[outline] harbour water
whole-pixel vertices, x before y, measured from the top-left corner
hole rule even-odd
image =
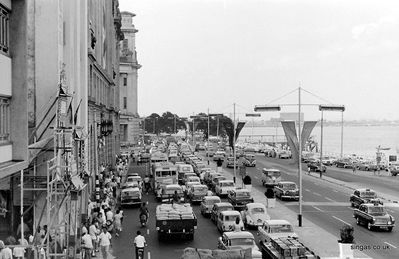
[[[391,148],[387,151],[382,151],[386,155],[399,153],[399,126],[345,126],[343,130],[343,154],[348,155],[354,154],[368,158],[375,158],[378,145],[382,148]],[[281,139],[284,135],[283,127],[256,127],[246,126],[241,130],[239,141],[251,140],[254,141],[266,140],[271,141],[277,133],[277,139]],[[323,153],[328,154],[340,154],[341,146],[341,126],[323,126]],[[316,126],[311,134],[320,145],[320,137],[321,133],[320,126]],[[261,139],[260,135],[265,135]]]

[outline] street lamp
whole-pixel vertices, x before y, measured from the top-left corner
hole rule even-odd
[[[338,111],[342,113],[341,116],[341,159],[343,156],[343,113],[345,110],[345,106],[341,105],[319,105],[319,111],[321,111],[321,131],[320,150],[320,170],[322,169],[322,165],[323,147],[323,112],[326,111]]]

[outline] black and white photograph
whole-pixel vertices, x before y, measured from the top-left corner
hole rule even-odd
[[[399,212],[399,0],[46,0],[0,0],[0,259],[347,259],[399,259],[399,233],[396,225]]]

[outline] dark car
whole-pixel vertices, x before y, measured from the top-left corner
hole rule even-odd
[[[382,228],[387,229],[390,233],[395,225],[395,221],[394,217],[387,213],[384,206],[379,204],[373,203],[366,203],[359,206],[359,208],[354,210],[353,216],[356,220],[357,225],[366,225],[369,230],[373,230],[375,228]]]
[[[326,172],[326,166],[324,165],[322,165],[321,169],[320,167],[320,163],[318,162],[311,162],[307,165],[309,169],[310,167],[310,171],[316,172],[320,172],[320,171],[324,173]]]
[[[245,205],[249,203],[253,203],[254,201],[250,193],[247,189],[238,189],[236,190],[230,191],[228,195],[228,202],[229,202],[233,205],[234,209],[239,211],[244,209]]]
[[[383,204],[383,202],[377,198],[377,195],[375,191],[371,189],[356,189],[352,195],[351,194],[350,199],[351,207],[355,207],[358,208],[361,204],[366,203],[374,203]]]

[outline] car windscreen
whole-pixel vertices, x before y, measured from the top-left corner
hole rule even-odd
[[[259,207],[257,208],[253,208],[251,211],[252,214],[264,214],[265,213],[265,209],[263,208]]]
[[[194,186],[193,189],[194,187],[194,191],[199,192],[206,192],[207,191],[207,187],[205,186]]]
[[[270,177],[274,177],[272,176],[276,177],[280,177],[281,176],[281,172],[277,171],[266,171],[265,174]]]
[[[250,197],[250,193],[248,192],[237,192],[236,195],[236,197],[243,198]]]
[[[374,207],[369,207],[369,214],[372,215],[376,216],[381,215],[385,215],[386,213],[385,209],[383,208],[385,207],[376,206]]]
[[[371,191],[364,191],[366,192],[361,192],[360,195],[360,197],[367,198],[376,198],[376,196],[377,196],[375,192]]]
[[[236,219],[240,216],[236,215],[229,215],[224,217],[225,221],[236,221]]]
[[[270,226],[270,232],[273,233],[284,233],[293,232],[292,226],[290,225],[283,224],[281,225],[274,225]]]
[[[250,238],[235,238],[230,240],[230,245],[233,246],[253,246],[254,244],[254,239]]]
[[[224,182],[220,184],[222,188],[223,187],[234,187],[234,183],[232,182]]]
[[[216,203],[219,203],[221,201],[214,199],[210,200],[206,200],[205,203],[207,205],[212,205]]]
[[[290,190],[295,190],[296,188],[296,184],[292,183],[293,184],[283,184],[283,189]]]

